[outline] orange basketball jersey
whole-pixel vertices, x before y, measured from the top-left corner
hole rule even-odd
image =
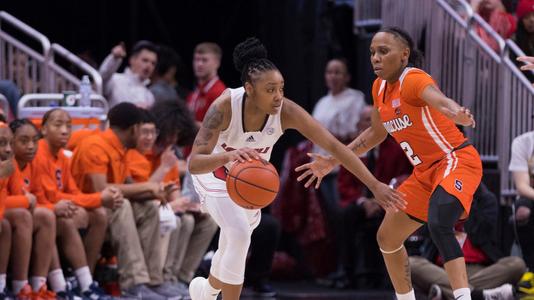
[[[430,85],[437,86],[431,76],[418,68],[406,68],[396,83],[390,84],[378,77],[373,84],[372,93],[374,101],[374,106],[378,109],[382,123],[386,129],[400,145],[415,168],[420,171],[426,170],[436,162],[446,157],[448,163],[445,176],[454,168],[458,162],[457,156],[452,150],[464,143],[466,139],[456,126],[454,122],[436,109],[427,104],[421,97],[422,92]]]

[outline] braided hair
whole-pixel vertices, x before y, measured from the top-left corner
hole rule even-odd
[[[241,80],[244,86],[246,82],[253,83],[262,72],[279,69],[267,58],[267,50],[258,38],[251,37],[236,46],[233,52],[233,60],[235,68],[241,73]]]
[[[422,67],[423,55],[420,51],[416,49],[413,40],[408,33],[404,30],[398,27],[386,27],[379,30],[378,32],[383,32],[391,34],[401,41],[404,44],[408,47],[410,51],[410,55],[408,59],[408,67]]]
[[[17,130],[25,125],[28,125],[34,128],[36,132],[40,133],[39,132],[39,131],[33,122],[32,122],[28,119],[17,119],[10,122],[9,126],[14,135],[15,134]]]

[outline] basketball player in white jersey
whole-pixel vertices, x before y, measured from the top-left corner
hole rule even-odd
[[[225,182],[225,169],[229,169],[233,163],[262,158],[269,161],[273,146],[286,129],[296,129],[311,141],[327,151],[342,162],[344,166],[368,186],[380,204],[393,210],[405,208],[405,201],[397,192],[376,179],[359,159],[346,147],[338,141],[303,109],[292,101],[283,97],[284,83],[282,75],[274,64],[268,60],[266,50],[257,38],[250,38],[236,47],[233,54],[235,67],[241,72],[243,87],[235,89],[227,89],[209,108],[194,144],[189,164],[194,184],[203,204],[203,209],[208,212],[221,228],[218,248],[212,260],[209,279],[198,277],[191,281],[189,289],[192,300],[215,300],[221,290],[225,300],[238,300],[244,279],[245,263],[252,232],[260,222],[261,213],[259,209],[250,210],[240,207],[231,200],[227,192]]]

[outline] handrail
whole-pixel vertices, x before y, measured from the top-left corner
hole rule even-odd
[[[64,95],[60,93],[39,93],[37,94],[27,94],[21,97],[17,105],[19,111],[29,108],[38,108],[40,109],[44,107],[30,107],[26,105],[31,104],[31,101],[38,101],[42,100],[49,101],[60,101],[64,99]],[[97,94],[91,94],[90,98],[92,103],[94,101],[100,105],[98,106],[92,106],[90,107],[100,108],[107,113],[109,109],[109,105],[107,100],[101,95]],[[73,106],[69,108],[74,108],[78,110],[82,110],[88,108],[86,107]],[[76,100],[80,100],[81,96],[80,94],[75,94],[74,96]]]
[[[35,39],[40,42],[43,49],[42,55],[47,58],[50,52],[51,46],[50,42],[46,36],[39,32],[34,29],[25,23],[19,20],[10,14],[4,11],[0,11],[0,28],[1,26],[1,22],[4,21],[16,27],[22,31]]]
[[[513,40],[509,39],[507,41],[506,39],[506,43],[505,52],[504,50],[503,56],[509,56],[508,50],[511,50],[514,54],[516,57],[525,56],[527,55],[524,52]],[[534,70],[530,70],[531,73],[534,74]]]
[[[99,72],[91,66],[74,54],[62,46],[54,42],[51,47],[52,51],[51,57],[54,62],[54,55],[58,54],[89,74],[93,80],[94,85],[96,93],[102,94],[103,90],[102,88],[103,80]]]
[[[471,7],[471,6],[466,3],[462,1],[455,2],[461,5],[465,7],[466,13],[467,14],[466,19],[462,18],[454,8],[452,8],[448,2],[444,0],[438,0],[437,3],[451,15],[458,22],[465,28],[469,28],[470,21],[474,14],[474,12]]]
[[[501,55],[504,51],[505,46],[505,42],[503,38],[479,15],[478,14],[474,14],[471,20],[475,22],[483,28],[486,32],[487,33],[491,35],[491,36],[498,44],[500,52],[499,52]]]

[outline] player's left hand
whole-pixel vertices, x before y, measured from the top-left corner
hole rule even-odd
[[[306,189],[307,188],[312,185],[315,180],[315,188],[318,189],[323,177],[325,176],[333,170],[337,164],[335,159],[331,157],[315,153],[308,153],[307,155],[312,158],[312,162],[307,163],[300,166],[295,169],[296,172],[304,171],[297,179],[298,182],[302,181],[307,178],[309,178],[305,184]]]
[[[462,107],[456,112],[456,116],[454,118],[455,123],[459,124],[463,126],[475,128],[476,124],[474,117],[468,108]]]

